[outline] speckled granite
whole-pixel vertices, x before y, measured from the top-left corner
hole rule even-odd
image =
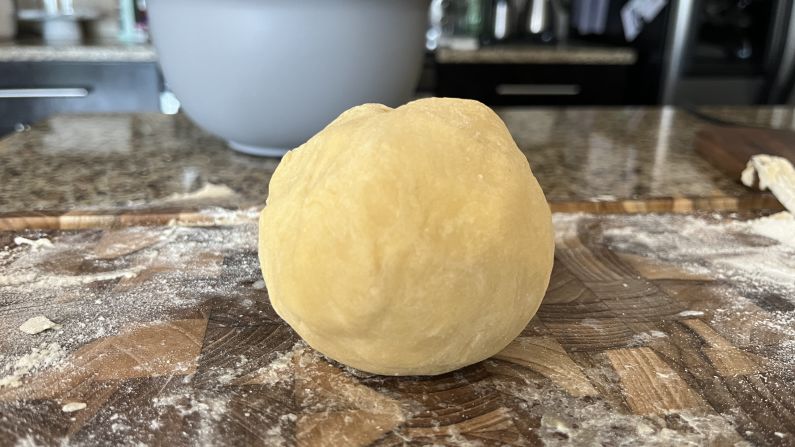
[[[218,199],[223,205],[242,206],[264,203],[269,179],[279,160],[241,155],[229,150],[224,143],[200,130],[185,117],[153,114],[60,115],[34,126],[31,130],[0,139],[0,212],[46,209],[102,208],[117,206],[169,205],[167,198],[197,190],[208,183],[225,185],[237,192],[235,196]],[[748,193],[741,185],[719,173],[693,151],[694,132],[705,123],[680,110],[654,108],[585,108],[539,109],[508,108],[499,110],[520,147],[529,158],[533,169],[549,199],[558,200],[734,195]],[[793,108],[723,108],[708,110],[718,116],[750,124],[795,128]]]
[[[636,198],[679,196],[732,196],[747,193],[743,186],[719,172],[694,151],[694,138],[696,131],[707,123],[684,111],[671,108],[560,108],[556,109],[505,109],[500,112],[519,146],[526,154],[536,175],[550,200]],[[751,108],[715,108],[706,110],[716,116],[744,123],[777,127],[792,127],[793,109]]]
[[[488,46],[475,50],[439,49],[435,54],[436,62],[450,64],[550,64],[605,65],[630,65],[635,63],[637,56],[636,52],[630,48],[602,47],[570,46],[544,46],[540,45],[512,46],[507,45],[503,46]]]
[[[36,43],[5,42],[0,44],[0,62],[42,62],[46,61],[69,62],[152,62],[157,60],[156,52],[151,45],[143,44],[125,44],[117,42],[97,42],[80,45],[47,45]]]

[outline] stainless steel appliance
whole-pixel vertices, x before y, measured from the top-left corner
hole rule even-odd
[[[795,63],[795,11],[792,0],[681,0],[674,2],[674,9],[669,26],[668,47],[662,102],[684,105],[780,103],[787,101],[791,93]]]

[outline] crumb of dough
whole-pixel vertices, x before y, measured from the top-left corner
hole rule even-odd
[[[86,408],[87,404],[82,402],[71,402],[66,404],[62,406],[62,411],[67,413],[72,412],[78,411]]]
[[[24,322],[19,328],[22,332],[30,335],[34,335],[56,327],[59,326],[58,325],[43,315],[38,315],[40,316],[33,317]]]
[[[29,245],[32,250],[37,250],[43,248],[52,248],[53,246],[52,242],[46,238],[42,238],[35,240],[33,240],[18,236],[14,238],[14,243],[19,246],[20,245]]]

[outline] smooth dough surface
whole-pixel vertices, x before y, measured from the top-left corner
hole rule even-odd
[[[495,355],[520,333],[535,313],[548,285],[553,260],[554,244],[550,209],[524,155],[520,152],[501,119],[485,105],[471,100],[432,98],[415,101],[395,109],[371,103],[348,110],[306,143],[287,154],[272,176],[267,204],[260,216],[259,255],[272,306],[310,346],[335,360],[367,372],[391,375],[432,375],[451,371]]]

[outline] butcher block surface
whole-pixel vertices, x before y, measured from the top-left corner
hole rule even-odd
[[[307,347],[271,309],[256,257],[256,214],[232,212],[209,219],[160,219],[168,224],[145,227],[120,225],[121,219],[73,229],[9,229],[0,233],[0,445],[316,445],[660,445],[795,445],[795,251],[784,220],[746,221],[726,214],[634,215],[556,214],[557,250],[550,286],[539,312],[517,339],[492,359],[437,377],[383,377],[362,373],[333,362]],[[31,336],[17,328],[29,318],[42,315],[59,325]]]
[[[695,138],[695,150],[714,166],[724,172],[730,178],[739,180],[742,172],[753,155],[765,154],[783,157],[795,165],[795,132],[787,129],[774,129],[751,127],[707,126],[697,132]]]

